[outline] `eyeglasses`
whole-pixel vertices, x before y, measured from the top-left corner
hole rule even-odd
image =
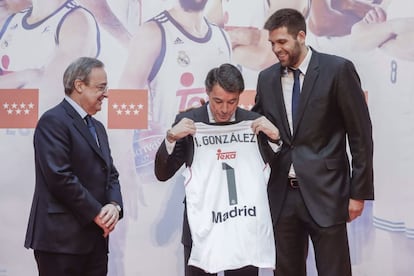
[[[102,93],[102,94],[107,92],[109,88],[106,84],[106,86],[100,85],[92,86],[88,84],[86,84],[86,86],[94,88],[100,93]]]
[[[95,88],[96,88],[98,92],[102,93],[106,93],[107,92],[109,87],[107,85],[105,86],[95,86]]]
[[[90,81],[83,80],[79,79],[76,79],[75,83],[78,82],[82,82],[83,84],[84,85],[90,88],[91,88],[95,89],[98,93],[102,93],[103,94],[107,92],[109,88],[107,84],[102,82],[103,83],[93,85]],[[77,88],[80,89],[80,87]],[[73,84],[76,85],[78,84]]]

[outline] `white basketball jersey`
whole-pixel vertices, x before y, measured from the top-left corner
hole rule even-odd
[[[257,138],[251,128],[252,121],[245,121],[235,124],[220,126],[195,123],[197,130],[194,136],[194,153],[192,165],[184,170],[187,212],[193,243],[191,254],[188,264],[198,267],[210,273],[240,268],[248,265],[252,265],[260,268],[275,268],[275,246],[272,224],[267,195],[267,185],[270,173],[270,166],[264,163],[258,147]]]
[[[8,18],[0,32],[0,75],[10,72],[18,71],[28,69],[37,69],[41,68],[50,61],[56,48],[59,43],[59,29],[66,16],[76,9],[81,8],[75,1],[69,0],[53,13],[41,21],[31,24],[27,22],[27,18],[32,14],[32,7],[12,15]],[[97,56],[99,52],[99,31],[97,26],[98,33],[97,36]]]
[[[206,76],[209,70],[222,64],[230,62],[231,54],[231,50],[229,42],[222,29],[214,25],[207,23],[208,30],[205,36],[201,38],[193,36],[184,30],[174,18],[166,10],[153,19],[160,27],[162,34],[162,46],[161,53],[153,67],[148,80],[151,97],[151,119],[159,123],[165,128],[169,128],[178,112],[189,108],[190,107],[199,105],[200,99],[206,97],[204,82]]]
[[[375,200],[373,212],[374,216],[373,221],[374,225],[381,229],[394,232],[405,232],[408,238],[414,239],[414,217],[412,211],[414,207],[414,189],[410,188],[414,183],[412,172],[414,165],[414,149],[413,145],[414,129],[413,125],[414,117],[414,79],[412,75],[414,64],[412,60],[395,57],[377,47],[367,61],[367,68],[371,70],[369,77],[368,88],[369,92],[368,96],[370,111],[373,123],[374,157]],[[392,0],[387,9],[387,21],[409,19],[414,17],[414,2],[401,0]],[[387,137],[390,132],[397,141],[391,145]],[[375,70],[371,69],[375,62]]]

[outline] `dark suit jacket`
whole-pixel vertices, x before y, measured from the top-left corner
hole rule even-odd
[[[177,141],[173,151],[171,155],[169,155],[166,148],[165,140],[160,146],[156,154],[155,163],[155,174],[158,180],[165,181],[173,177],[183,164],[190,166],[193,160],[194,146],[192,136],[187,136]],[[189,118],[196,122],[210,123],[207,110],[207,104],[200,107],[177,115],[174,125],[184,118]],[[272,159],[274,154],[267,142],[267,138],[262,132],[259,136],[259,144],[260,150],[265,161]],[[248,120],[254,120],[262,115],[239,108],[237,108],[235,115],[236,122]],[[191,236],[185,209],[184,213],[184,217],[182,239],[182,243],[186,246],[191,246],[192,243]]]
[[[296,132],[291,135],[285,109],[281,81],[281,76],[283,69],[278,63],[262,71],[259,75],[256,99],[256,103],[252,110],[264,115],[278,127],[284,142],[280,153],[271,163],[272,171],[269,183],[268,190],[273,220],[277,221],[282,207],[287,189],[287,181],[290,164],[293,163],[305,204],[314,220],[321,226],[325,227],[345,222],[348,218],[348,208],[349,198],[358,199],[373,199],[373,150],[371,122],[359,78],[353,64],[349,61],[340,57],[319,53],[314,50],[305,76],[300,98]],[[349,163],[346,146],[348,138],[352,160],[352,171]]]
[[[25,247],[43,251],[76,254],[82,254],[91,251],[97,238],[102,236],[102,231],[93,221],[100,211],[102,206],[113,201],[117,203],[122,207],[122,200],[118,178],[118,173],[113,164],[106,132],[103,125],[93,118],[100,145],[100,149],[96,143],[83,119],[65,99],[60,104],[43,114],[37,125],[34,136],[36,183],[26,236]]]

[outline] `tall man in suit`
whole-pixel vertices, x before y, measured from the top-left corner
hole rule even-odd
[[[241,74],[235,66],[228,64],[224,64],[210,70],[206,77],[205,84],[208,97],[208,103],[200,107],[178,114],[172,128],[168,129],[166,138],[159,148],[156,155],[155,162],[155,173],[157,178],[161,181],[165,181],[172,177],[183,165],[190,166],[193,160],[194,144],[192,137],[196,130],[194,122],[213,123],[239,122],[246,120],[253,120],[252,127],[255,133],[259,135],[259,143],[263,155],[268,159],[272,158],[277,147],[274,142],[279,140],[279,131],[267,118],[256,113],[242,109],[238,107],[239,98],[244,89],[244,82]],[[191,252],[192,240],[185,208],[182,238],[182,242],[184,246],[185,262],[185,276],[214,275],[206,273],[201,269],[187,265]],[[257,268],[250,266],[235,270],[226,271],[224,275],[243,276],[258,276]]]
[[[359,77],[352,63],[344,58],[320,53],[305,45],[306,31],[305,19],[298,11],[290,9],[280,9],[270,16],[264,26],[269,32],[269,40],[279,62],[261,72],[258,80],[256,102],[253,110],[269,118],[279,129],[283,143],[280,151],[271,164],[272,170],[268,190],[272,216],[275,226],[277,265],[275,272],[278,276],[305,276],[309,236],[313,242],[318,275],[351,275],[351,269],[346,224],[361,215],[364,205],[364,201],[373,199],[373,177],[372,164],[373,152],[371,123]],[[299,81],[301,89],[298,101],[292,101],[294,81],[292,70],[300,70]],[[292,122],[292,104],[299,104]],[[347,153],[347,140],[352,158],[351,167]]]
[[[32,206],[26,235],[25,248],[33,248],[40,276],[71,275],[90,275],[103,276],[107,274],[108,235],[115,227],[122,215],[122,199],[117,171],[112,160],[106,132],[102,123],[91,117],[101,110],[102,101],[107,97],[107,78],[103,62],[93,58],[82,57],[70,64],[64,73],[63,80],[66,95],[61,103],[44,113],[37,125],[34,135],[36,182]]]

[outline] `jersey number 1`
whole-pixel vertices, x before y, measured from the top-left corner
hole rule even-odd
[[[237,194],[236,183],[235,179],[234,168],[229,165],[226,163],[222,163],[222,169],[226,171],[227,179],[228,190],[229,198],[229,204],[231,205],[235,205],[238,203],[237,200]]]

